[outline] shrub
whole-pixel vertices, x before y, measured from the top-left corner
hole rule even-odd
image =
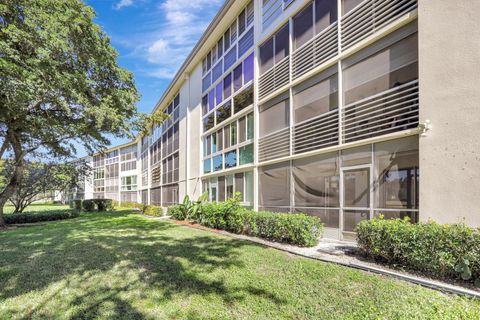
[[[114,209],[113,200],[111,199],[94,199],[94,202],[98,211],[111,211]]]
[[[413,224],[406,220],[397,219],[393,220],[386,220],[381,217],[361,222],[356,229],[359,248],[368,256],[392,264],[398,264],[414,270],[418,270],[435,277],[444,278],[461,278],[465,280],[476,279],[476,284],[480,286],[480,237],[480,230],[470,228],[463,224],[440,224],[432,222]]]
[[[44,221],[48,221],[61,220],[75,218],[79,216],[79,212],[71,210],[66,210],[62,211],[52,211],[48,212],[28,213],[21,213],[9,214],[4,216],[5,222],[8,224],[21,224],[39,222]]]
[[[318,238],[322,235],[323,229],[323,225],[318,217],[308,216],[302,213],[298,214],[288,213],[257,212],[240,207],[237,196],[222,203],[209,203],[202,206],[196,217],[196,221],[207,227],[227,230],[235,233],[251,235],[274,241],[289,243],[301,246],[315,246],[318,242]],[[170,206],[168,210],[169,215],[178,220],[186,219],[185,213],[177,206]]]
[[[120,206],[124,208],[131,208],[138,209],[142,209],[142,205],[143,204],[134,202],[127,201],[125,202],[120,202]]]
[[[91,212],[95,211],[96,208],[95,199],[87,199],[82,202],[82,208],[86,211]]]
[[[82,210],[82,200],[78,199],[76,200],[74,200],[70,201],[70,208],[72,208],[76,210]]]
[[[143,206],[142,210],[145,215],[152,216],[160,217],[163,216],[163,210],[161,207],[152,205],[147,205]]]
[[[185,212],[181,209],[179,205],[174,205],[167,208],[167,215],[177,220],[184,220],[186,219]]]

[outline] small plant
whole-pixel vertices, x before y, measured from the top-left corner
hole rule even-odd
[[[190,200],[190,199],[188,195],[185,196],[182,203],[178,206],[183,213],[184,219],[188,219],[195,220],[204,203],[208,200],[208,192],[204,192],[196,201]]]
[[[96,207],[95,201],[94,200],[96,199],[88,199],[83,201],[82,206],[83,209],[88,212],[92,212],[95,211]]]
[[[163,210],[161,207],[153,205],[144,205],[142,209],[142,211],[145,215],[159,217],[163,216]]]

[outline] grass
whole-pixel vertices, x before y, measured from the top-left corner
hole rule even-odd
[[[176,225],[168,221],[148,219],[129,210],[115,212],[82,214],[81,218],[0,232],[0,319],[21,318],[96,319],[157,319],[161,318],[180,319],[480,319],[480,302],[465,298],[442,293],[385,277],[369,274],[356,270],[302,258],[255,244],[204,231]]]
[[[33,203],[25,209],[23,213],[31,213],[49,211],[57,211],[70,210],[70,208],[68,205],[56,204]],[[14,209],[14,206],[10,205],[8,205],[4,207],[4,213],[6,214],[13,213]]]

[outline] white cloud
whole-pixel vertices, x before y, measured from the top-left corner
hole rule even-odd
[[[132,0],[121,0],[115,5],[115,9],[119,10],[120,9],[124,7],[128,7],[133,5],[134,3],[134,1]]]
[[[158,65],[156,69],[148,74],[160,78],[172,78],[179,67],[208,25],[219,6],[224,0],[166,0],[158,6],[160,13],[164,18],[162,22],[158,27],[158,31],[153,34],[150,40],[143,46],[143,50],[149,62]]]

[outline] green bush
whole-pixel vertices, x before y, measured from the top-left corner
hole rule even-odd
[[[140,203],[125,201],[127,202],[121,202],[120,205],[121,207],[126,208],[142,209],[142,204]]]
[[[240,207],[237,195],[235,198],[230,199],[223,203],[212,203],[204,204],[194,217],[196,221],[206,227],[226,230],[240,234],[245,234],[279,242],[289,243],[301,246],[315,246],[318,242],[318,238],[322,235],[323,229],[323,225],[318,217],[308,216],[304,214],[261,212],[257,212]],[[170,206],[168,210],[169,215],[178,220],[182,220],[186,219],[185,213],[177,206]]]
[[[110,211],[114,210],[113,200],[111,199],[94,199],[94,202],[98,211]]]
[[[21,224],[38,222],[45,221],[63,220],[66,219],[75,218],[79,216],[79,212],[72,210],[64,210],[62,211],[39,212],[37,213],[21,213],[9,214],[4,216],[5,222],[8,224]]]
[[[361,222],[356,229],[359,248],[368,256],[392,264],[398,264],[413,270],[417,270],[432,276],[442,278],[461,278],[465,280],[476,280],[476,284],[480,286],[480,237],[480,230],[470,228],[463,224],[440,224],[432,222],[413,224],[406,220],[397,219],[387,220],[380,217]]]
[[[177,220],[185,220],[186,218],[185,213],[181,208],[179,205],[174,205],[167,208],[167,215]]]
[[[72,208],[76,210],[82,210],[82,200],[78,199],[76,200],[74,200],[70,201],[70,208]]]
[[[150,216],[160,217],[163,216],[163,210],[161,207],[152,205],[144,205],[142,208],[143,214]]]
[[[86,212],[91,212],[95,211],[96,208],[95,199],[87,199],[82,202],[82,206],[83,210],[88,211]]]

